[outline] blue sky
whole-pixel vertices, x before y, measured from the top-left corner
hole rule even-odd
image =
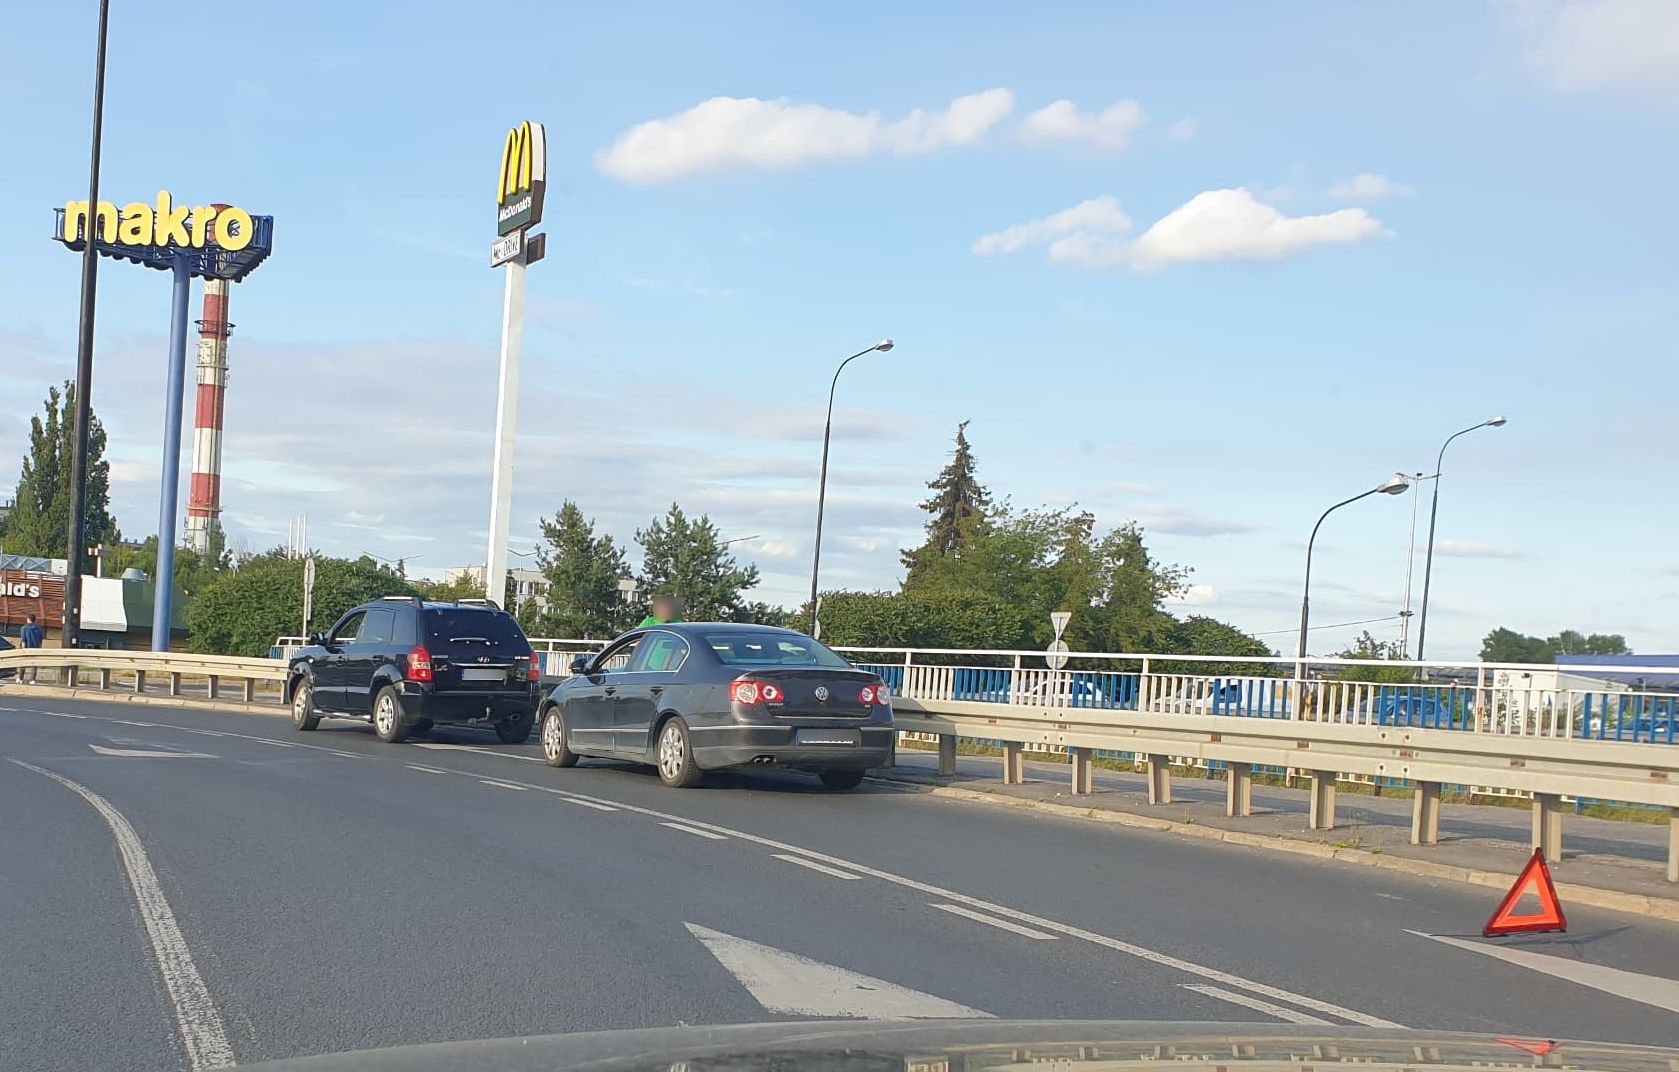
[[[622,539],[673,500],[708,514],[764,572],[763,597],[793,604],[806,584],[824,389],[839,359],[888,335],[898,348],[852,364],[839,388],[824,582],[888,588],[923,519],[915,507],[965,419],[986,483],[1019,505],[1081,503],[1108,525],[1138,518],[1161,557],[1194,567],[1192,607],[1290,645],[1306,536],[1321,509],[1398,471],[1428,470],[1445,435],[1499,413],[1510,425],[1460,438],[1446,459],[1429,653],[1470,658],[1493,626],[1626,632],[1637,651],[1679,651],[1679,629],[1664,612],[1679,590],[1669,503],[1679,244],[1679,7],[1660,0],[1382,5],[890,4],[532,5],[513,13],[437,3],[240,5],[114,4],[103,191],[113,199],[224,200],[276,218],[274,257],[233,293],[224,508],[236,544],[272,547],[300,513],[323,551],[408,556],[418,571],[483,561],[502,278],[487,267],[494,176],[506,127],[527,117],[548,125],[548,260],[531,269],[513,546],[531,547],[537,519],[571,497]],[[7,13],[0,62],[31,93],[7,95],[0,217],[0,443],[20,444],[46,385],[73,372],[78,260],[49,242],[52,207],[84,193],[94,5],[74,2]],[[110,430],[118,519],[130,536],[155,529],[168,283],[164,275],[109,262],[102,266],[94,404]],[[1380,618],[1371,631],[1398,636],[1411,502],[1382,497],[1349,506],[1325,524],[1313,572],[1316,623]],[[1358,629],[1323,629],[1311,648],[1334,651]]]

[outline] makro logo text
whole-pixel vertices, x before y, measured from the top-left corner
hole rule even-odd
[[[204,248],[208,243],[233,253],[245,249],[255,237],[252,215],[242,208],[214,205],[176,206],[169,191],[159,191],[155,205],[133,201],[119,208],[112,202],[100,201],[96,211],[98,241],[108,244],[142,247]],[[85,238],[90,212],[87,200],[66,202],[62,240],[69,244]]]

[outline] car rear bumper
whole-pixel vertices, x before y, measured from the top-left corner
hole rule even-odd
[[[522,715],[534,715],[538,697],[537,690],[436,692],[412,682],[405,682],[402,697],[404,714],[409,718],[448,723],[483,722],[497,722]]]
[[[746,725],[691,728],[690,735],[695,760],[703,770],[766,764],[791,767],[823,769],[867,769],[885,766],[891,762],[894,728],[876,724],[851,727],[823,727],[818,732],[829,734],[839,730],[845,735],[855,734],[857,743],[839,744],[801,743],[798,738],[799,727]]]

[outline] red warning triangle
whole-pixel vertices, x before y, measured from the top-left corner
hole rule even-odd
[[[1556,1041],[1531,1040],[1503,1037],[1499,1037],[1497,1041],[1537,1056],[1547,1056],[1561,1047]]]
[[[1542,850],[1536,849],[1533,856],[1484,927],[1483,936],[1488,937],[1532,932],[1566,931],[1566,923],[1552,878]],[[1515,914],[1515,907],[1529,891],[1535,894],[1540,904],[1539,912],[1531,914]]]

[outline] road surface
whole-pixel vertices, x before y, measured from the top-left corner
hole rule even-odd
[[[1497,897],[1490,892],[1116,827],[1007,812],[872,783],[853,793],[827,793],[809,775],[762,773],[715,776],[700,790],[668,791],[647,771],[608,762],[552,771],[532,746],[500,746],[488,732],[438,730],[429,741],[385,746],[365,726],[334,722],[302,735],[281,718],[53,699],[13,685],[0,692],[0,893],[11,917],[0,947],[0,1044],[8,1068],[185,1069],[407,1043],[570,1031],[813,1017],[946,1016],[1328,1022],[1671,1044],[1679,1031],[1679,928],[1600,911],[1570,910],[1568,935],[1484,942],[1476,936]]]

